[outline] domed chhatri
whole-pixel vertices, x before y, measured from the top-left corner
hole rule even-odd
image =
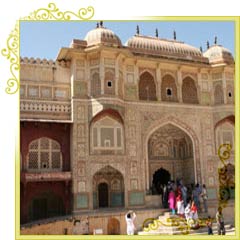
[[[109,46],[121,47],[122,45],[120,38],[111,30],[104,27],[101,21],[99,26],[99,24],[98,23],[96,28],[88,32],[84,40],[87,42],[87,46],[90,46],[97,45],[101,44]]]
[[[208,58],[210,64],[214,64],[225,63],[230,64],[234,63],[234,59],[230,51],[226,48],[220,45],[214,45],[210,47],[203,53],[203,56]]]

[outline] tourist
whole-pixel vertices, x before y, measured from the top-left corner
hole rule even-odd
[[[191,206],[191,211],[192,219],[194,220],[198,220],[198,210],[197,206],[193,200]]]
[[[224,220],[223,216],[222,209],[221,207],[218,207],[218,210],[216,214],[217,227],[218,231],[218,235],[225,235],[225,231]]]
[[[201,195],[203,203],[205,213],[208,212],[207,204],[207,200],[208,196],[207,193],[206,186],[207,185],[203,184]]]
[[[181,189],[180,192],[179,191],[176,199],[177,210],[177,214],[181,217],[185,216],[184,215],[184,204],[181,193]]]
[[[168,185],[164,184],[163,189],[163,206],[164,208],[168,208],[168,191],[167,186]]]
[[[188,206],[187,205],[187,190],[186,185],[185,187],[182,183],[181,188],[182,198],[184,203],[184,207]]]
[[[173,215],[175,215],[175,209],[176,201],[175,194],[172,188],[171,187],[168,198],[169,208],[170,208]]]
[[[125,216],[125,218],[127,226],[127,235],[134,235],[135,228],[134,221],[136,217],[135,211],[134,213],[131,209],[130,211],[127,212]]]
[[[191,201],[190,199],[186,207],[184,213],[185,211],[185,217],[187,221],[187,223],[190,221],[188,220],[192,218],[191,207]]]
[[[208,218],[206,222],[206,223],[208,230],[208,235],[213,235],[212,225],[212,221],[210,216],[208,216]]]
[[[192,193],[192,198],[197,208],[197,210],[200,210],[200,200],[199,202],[200,191],[199,184],[196,184],[194,189]]]

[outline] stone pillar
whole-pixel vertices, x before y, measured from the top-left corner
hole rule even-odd
[[[116,96],[120,95],[118,93],[118,89],[119,85],[118,87],[119,81],[119,56],[118,56],[115,61],[115,96]]]
[[[209,90],[211,98],[211,105],[214,105],[214,90],[212,78],[212,72],[209,71],[208,74],[208,80],[209,78],[208,82]]]
[[[157,87],[156,85],[157,89],[157,97],[158,101],[161,101],[161,89],[162,79],[160,65],[159,63],[156,70]]]
[[[134,65],[134,83],[136,84],[137,88],[137,99],[139,99],[139,76],[140,78],[139,74],[139,70],[137,62],[137,60]]]
[[[197,76],[197,87],[196,85],[197,89],[197,95],[199,104],[201,104],[201,84],[202,82],[201,77],[201,73],[202,72],[198,71]]]
[[[92,85],[91,81],[90,76],[91,78],[90,73],[90,68],[89,64],[90,65],[88,60],[86,58],[85,61],[85,68],[86,78],[88,89],[88,96],[91,96],[92,92],[91,94],[91,83]]]
[[[177,77],[178,85],[177,83],[178,87],[178,92],[177,90],[178,94],[178,99],[181,104],[183,102],[182,97],[182,74],[180,68],[177,72]]]
[[[76,61],[74,58],[73,61],[72,61],[70,69],[71,75],[70,80],[71,78],[71,96],[74,96],[75,95],[74,90],[74,85],[76,78],[75,80],[76,76]]]
[[[226,84],[227,86],[226,81],[226,74],[224,70],[223,75],[222,83],[223,89],[224,104],[227,104],[227,88]]]
[[[104,67],[104,59],[100,54],[100,74],[101,88],[101,94],[104,94],[104,74],[105,76]]]
[[[123,72],[122,73],[123,81],[122,86],[123,84],[122,88],[123,86],[123,98],[126,98],[125,89],[126,82],[127,78],[126,69],[126,65],[125,65],[123,60],[122,70]]]

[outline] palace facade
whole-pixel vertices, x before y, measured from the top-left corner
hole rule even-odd
[[[43,59],[21,58],[20,121],[21,181],[20,185],[21,223],[62,215],[75,214],[101,208],[144,208],[151,207],[153,195],[160,184],[164,184],[171,180],[181,179],[186,186],[197,183],[207,184],[209,209],[215,212],[217,206],[219,186],[218,168],[223,166],[218,156],[218,147],[223,143],[229,143],[233,146],[228,164],[234,176],[234,126],[235,122],[234,103],[234,59],[230,51],[217,43],[207,48],[204,52],[183,42],[176,40],[176,36],[172,39],[165,39],[137,34],[129,39],[124,46],[116,34],[101,24],[89,31],[84,40],[74,39],[69,47],[61,48],[55,61]]]

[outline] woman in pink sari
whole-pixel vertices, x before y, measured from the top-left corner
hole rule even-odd
[[[170,190],[168,198],[169,208],[171,209],[173,216],[175,213],[176,199],[175,194],[173,190],[174,189],[170,189]]]

